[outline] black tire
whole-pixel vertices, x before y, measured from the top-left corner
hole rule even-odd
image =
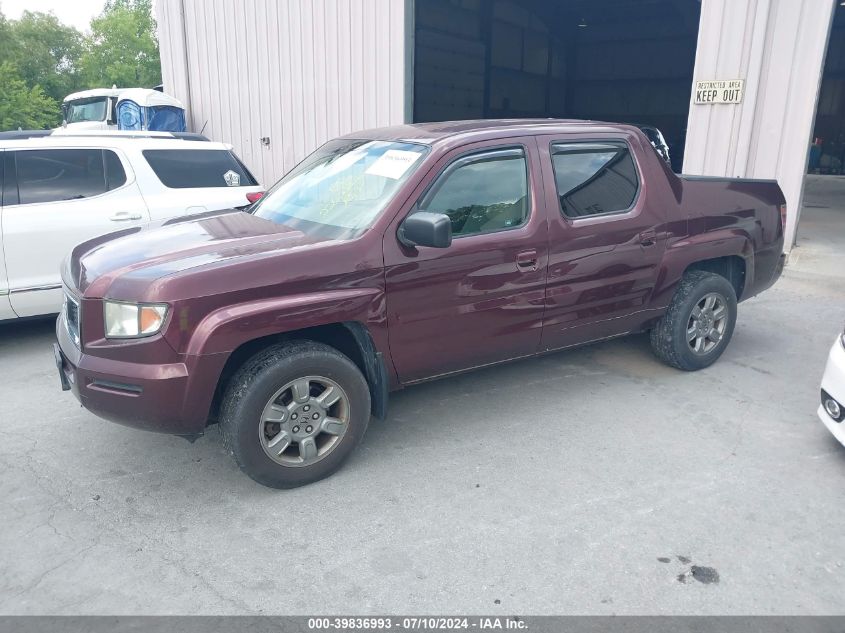
[[[221,406],[220,427],[225,448],[234,458],[241,470],[257,482],[273,488],[291,488],[314,482],[330,475],[338,469],[364,436],[370,417],[370,394],[367,382],[358,367],[347,357],[332,347],[316,342],[301,340],[276,345],[261,352],[245,363],[228,384]],[[259,424],[265,407],[276,392],[286,384],[299,378],[316,375],[325,377],[340,385],[348,399],[349,415],[346,431],[331,451],[314,463],[295,467],[279,464],[266,453],[259,435]]]
[[[689,271],[684,275],[666,312],[650,333],[651,346],[656,356],[670,366],[687,371],[693,371],[705,368],[713,364],[723,353],[730,341],[734,330],[737,314],[737,300],[734,287],[728,280],[717,274],[701,271]],[[703,298],[714,292],[724,298],[728,313],[721,339],[710,351],[698,353],[694,352],[687,337],[687,329],[690,324],[693,310]]]

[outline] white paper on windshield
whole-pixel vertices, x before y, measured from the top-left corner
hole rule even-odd
[[[333,173],[338,173],[349,167],[350,167],[360,160],[365,157],[365,154],[359,150],[354,150],[344,154],[337,159],[331,162],[330,165]]]
[[[400,179],[419,158],[421,154],[417,152],[391,149],[387,151],[380,157],[366,170],[366,174],[384,177],[392,179]]]

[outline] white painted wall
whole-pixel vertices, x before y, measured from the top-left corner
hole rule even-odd
[[[189,129],[233,145],[236,152],[267,188],[315,148],[331,138],[356,130],[405,123],[407,78],[406,20],[410,14],[410,0],[159,0],[155,3],[160,39],[164,89],[184,102],[189,112]],[[269,146],[262,145],[260,138],[269,137]]]
[[[836,0],[703,0],[694,75],[696,81],[720,79],[745,79],[745,95],[742,104],[695,105],[692,90],[684,164],[684,173],[703,175],[777,179],[786,196],[788,216],[785,249],[792,249],[799,216],[811,137],[829,32]]]

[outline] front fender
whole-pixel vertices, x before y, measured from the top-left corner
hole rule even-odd
[[[383,417],[386,408],[387,360],[378,349],[386,350],[387,340],[383,290],[376,288],[361,288],[315,292],[244,302],[215,310],[206,315],[195,327],[184,350],[189,379],[184,391],[182,417],[188,426],[198,432],[204,428],[218,383],[225,365],[232,352],[243,344],[263,337],[340,322],[357,322],[371,326],[365,331],[372,334],[371,347],[376,350],[376,358],[386,363],[367,365],[367,378],[374,390],[374,413]]]
[[[185,350],[187,354],[195,356],[230,353],[244,343],[258,338],[297,330],[346,321],[368,323],[384,321],[384,291],[378,288],[358,288],[354,289],[330,290],[250,301],[221,308],[206,315],[195,328]]]

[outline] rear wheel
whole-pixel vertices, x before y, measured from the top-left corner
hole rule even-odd
[[[651,333],[651,343],[653,351],[661,360],[674,367],[688,371],[702,369],[711,365],[722,355],[732,336],[737,316],[737,298],[732,284],[722,276],[704,271],[690,271],[684,275],[668,309]]]
[[[242,470],[259,483],[276,488],[290,488],[319,480],[335,472],[364,435],[370,416],[370,394],[365,378],[349,358],[329,346],[309,341],[298,341],[275,346],[255,356],[243,366],[230,383],[222,404],[220,425],[225,444]]]

